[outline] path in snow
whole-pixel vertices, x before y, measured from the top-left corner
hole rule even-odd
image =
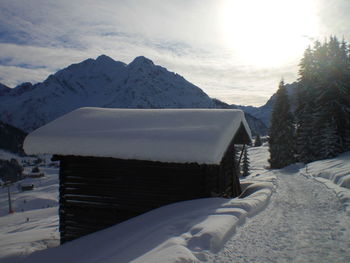
[[[299,174],[297,168],[293,171],[289,167],[289,170],[272,171],[277,174],[278,184],[277,192],[273,196],[267,208],[259,214],[248,220],[226,244],[218,254],[208,255],[208,262],[250,262],[294,262],[338,262],[350,263],[350,221],[339,201],[333,192],[329,190],[322,184]]]

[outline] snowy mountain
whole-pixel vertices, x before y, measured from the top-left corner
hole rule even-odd
[[[257,134],[265,136],[266,134],[267,136],[268,129],[264,122],[261,120],[253,116],[253,115],[242,109],[243,110],[245,114],[245,117],[251,130],[253,136],[257,135]],[[241,109],[239,106],[234,105],[230,105],[221,101],[217,99],[213,99],[214,102],[216,106],[216,108],[229,109]]]
[[[44,82],[33,85],[29,83],[24,83],[11,90],[6,87],[0,88],[0,120],[13,125],[28,132],[33,130],[77,108],[88,106],[114,108],[222,108],[198,87],[187,81],[181,76],[155,64],[150,60],[141,56],[136,58],[129,64],[117,61],[105,55],[101,55],[96,59],[88,59],[80,63],[71,65],[48,77]],[[247,117],[249,124],[253,127],[252,131],[255,132],[254,127],[264,130],[263,124],[258,119]],[[258,132],[263,134],[264,132],[260,130]]]
[[[31,131],[56,118],[79,107],[88,106],[119,108],[214,108],[214,102],[202,90],[189,82],[179,75],[168,71],[163,67],[154,65],[152,61],[144,57],[138,57],[128,65],[103,55],[95,59],[88,59],[78,64],[74,64],[51,75],[44,82],[33,85],[25,83],[9,91],[5,88],[1,89],[3,93],[0,97],[0,103],[1,120],[27,131]]]
[[[0,84],[0,96],[2,96],[10,92],[11,90],[11,88],[10,88],[5,85],[1,83]]]
[[[275,92],[270,98],[265,105],[261,106],[262,107],[246,106],[237,106],[237,108],[241,109],[247,113],[248,113],[256,118],[261,120],[267,127],[269,127],[271,112],[276,98],[276,94]],[[285,84],[286,89],[288,93],[292,110],[294,110],[296,105],[296,92],[297,82],[295,82],[291,84]]]

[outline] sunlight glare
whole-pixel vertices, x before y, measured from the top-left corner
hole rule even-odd
[[[310,43],[310,39],[317,34],[317,17],[315,13],[315,7],[312,0],[226,0],[223,5],[221,15],[222,31],[225,44],[242,62],[261,67],[276,67],[285,64],[294,59],[299,58]]]

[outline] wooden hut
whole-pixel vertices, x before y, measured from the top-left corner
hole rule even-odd
[[[60,161],[59,188],[59,210],[61,243],[68,241],[107,227],[161,206],[175,202],[200,198],[225,195],[238,196],[241,191],[235,161],[235,144],[246,144],[250,142],[250,131],[241,110],[175,109],[161,109],[155,110],[80,108],[42,127],[28,135],[24,144],[25,151],[29,154],[53,154],[53,158]]]

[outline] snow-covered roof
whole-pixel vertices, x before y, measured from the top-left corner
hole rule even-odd
[[[25,139],[24,148],[27,154],[48,154],[103,157],[111,157],[123,159],[130,159],[180,163],[219,164],[231,141],[238,132],[243,132],[244,139],[240,141],[239,135],[235,139],[237,143],[246,141],[248,136],[251,137],[249,127],[241,110],[201,109],[118,109],[90,108],[77,109],[30,133]]]

